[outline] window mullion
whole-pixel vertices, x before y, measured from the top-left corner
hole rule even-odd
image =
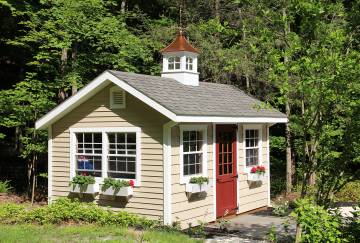
[[[102,177],[105,178],[107,177],[108,165],[108,137],[106,132],[102,132]]]

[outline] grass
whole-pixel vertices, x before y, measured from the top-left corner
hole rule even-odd
[[[52,225],[46,225],[42,226],[38,225],[23,224],[17,225],[6,225],[0,224],[0,242],[79,242],[116,242],[129,243],[138,242],[161,243],[189,243],[202,242],[202,241],[189,238],[187,235],[177,232],[155,231],[137,231],[130,228],[124,228],[113,226],[83,225],[58,226]]]

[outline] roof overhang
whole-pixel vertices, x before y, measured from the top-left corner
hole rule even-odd
[[[87,100],[92,96],[112,82],[124,90],[148,105],[174,122],[193,122],[198,123],[202,122],[217,123],[284,123],[288,122],[288,118],[260,117],[227,117],[205,116],[187,116],[177,115],[160,104],[136,89],[127,83],[121,80],[109,72],[105,71],[83,88],[76,94],[69,98],[49,112],[37,121],[36,120],[35,129],[44,129],[58,120],[67,114],[79,105]]]

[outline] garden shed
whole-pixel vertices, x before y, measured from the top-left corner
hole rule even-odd
[[[74,95],[55,108],[36,122],[36,129],[48,129],[48,173],[49,177],[48,190],[49,202],[61,197],[73,196],[79,194],[90,194],[89,198],[99,204],[109,206],[115,210],[125,210],[153,219],[161,219],[165,224],[180,223],[182,228],[202,222],[210,222],[224,216],[240,213],[270,205],[270,192],[269,127],[276,123],[287,123],[287,117],[282,113],[274,109],[266,107],[258,100],[231,85],[203,82],[199,82],[198,63],[198,50],[191,46],[181,32],[171,44],[162,50],[163,58],[163,68],[161,76],[152,76],[109,70],[105,71]],[[106,178],[132,182],[116,194],[107,196],[102,187]],[[69,183],[76,175],[94,176],[95,181],[89,189],[76,191]]]

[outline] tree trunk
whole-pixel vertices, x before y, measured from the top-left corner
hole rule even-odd
[[[125,13],[126,11],[126,0],[122,0],[121,3],[121,13]]]
[[[64,78],[66,70],[66,68],[68,57],[68,48],[63,48],[61,54],[61,61],[60,70],[62,78]],[[66,98],[66,91],[65,93],[64,89],[60,89],[58,93],[58,99],[59,97],[60,101],[64,101]]]
[[[71,56],[72,62],[72,67],[74,71],[76,67],[77,51],[77,43],[75,43],[72,48],[72,52]],[[72,81],[72,95],[75,95],[76,94],[78,89],[77,81],[76,79]]]
[[[286,193],[290,193],[292,189],[292,174],[293,176],[292,168],[293,166],[292,162],[291,139],[291,133],[290,124],[288,123],[286,123]],[[286,100],[286,114],[288,118],[290,117],[291,113],[289,102],[290,101]]]
[[[214,14],[216,19],[220,20],[220,11],[219,13],[220,9],[220,0],[215,0],[214,6],[215,4],[214,9],[215,13]]]
[[[33,155],[32,164],[32,182],[31,199],[31,205],[33,205],[34,201],[35,193],[36,177],[36,169],[35,167],[37,158],[36,154]]]
[[[296,228],[296,232],[295,243],[300,243],[301,241],[302,228],[301,227],[299,223],[297,223]]]
[[[291,131],[289,123],[286,123],[286,193],[290,193],[292,189],[292,179],[293,175],[292,168],[293,166],[291,146]],[[283,8],[283,19],[285,20],[284,25],[284,37],[286,38],[290,31],[290,26],[287,20],[287,17],[286,8]],[[289,118],[291,114],[291,111],[289,101],[289,94],[287,94],[286,97],[286,105],[285,103],[287,117]],[[286,66],[289,60],[288,56],[285,53],[284,58],[284,62],[285,66]],[[288,83],[290,79],[288,72]]]

